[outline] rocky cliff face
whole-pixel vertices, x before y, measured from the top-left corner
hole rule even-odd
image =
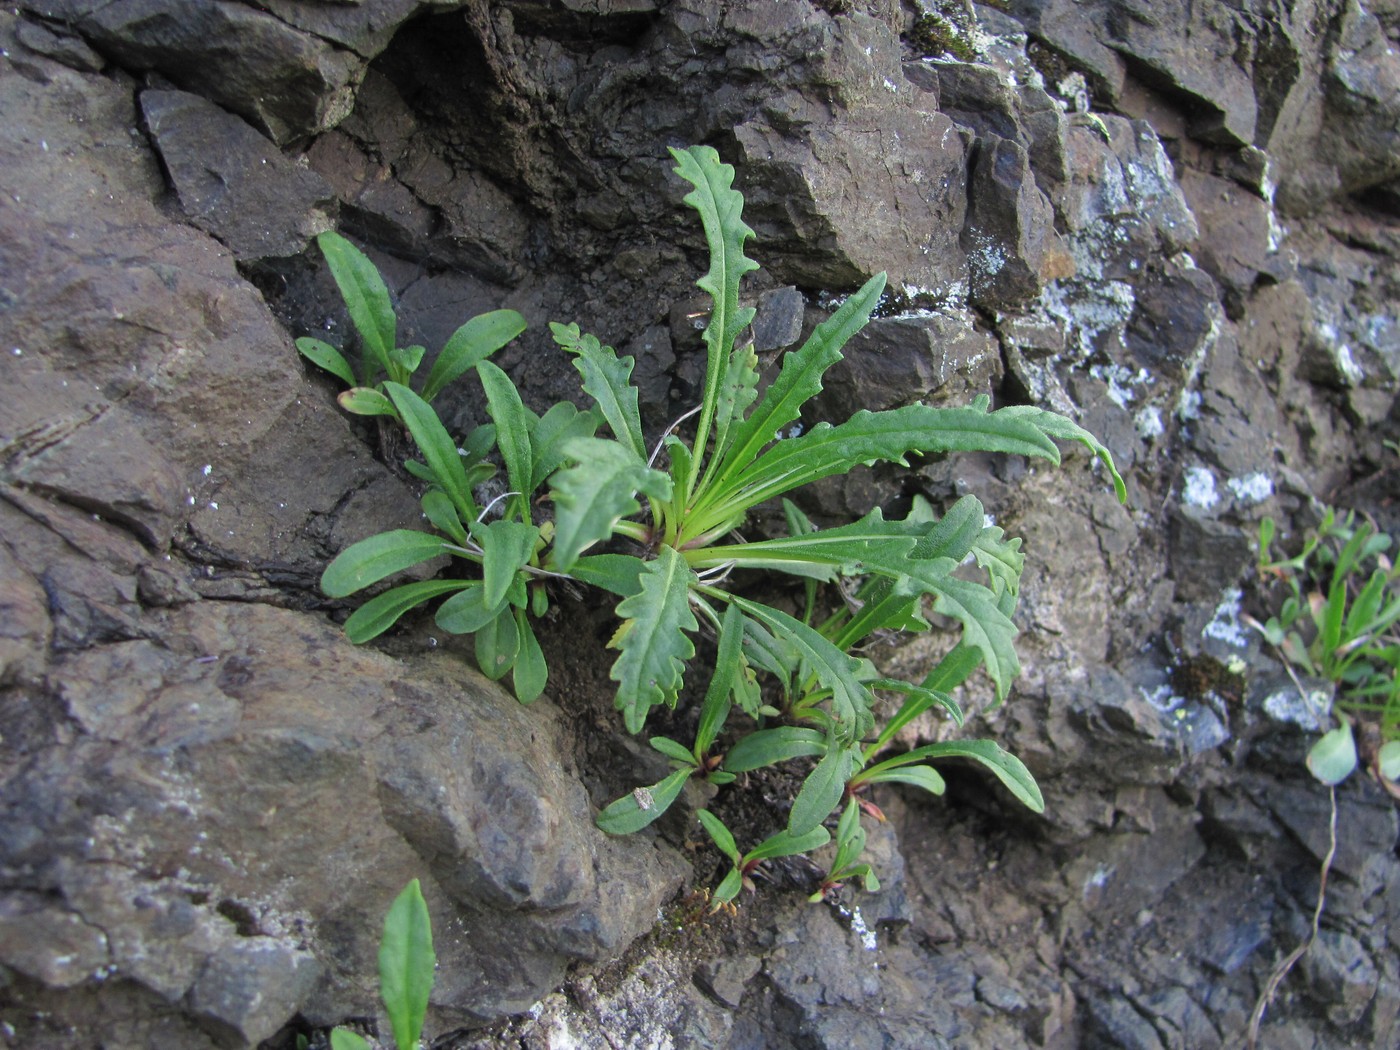
[[[408,877],[424,879],[442,960],[429,1031],[475,1030],[442,1046],[1237,1046],[1273,964],[1305,934],[1327,841],[1328,801],[1299,764],[1315,724],[1287,713],[1291,684],[1239,620],[1250,600],[1250,538],[1264,513],[1301,528],[1321,501],[1361,507],[1394,526],[1400,361],[1400,9],[1393,3],[900,3],[895,0],[364,0],[22,1],[0,13],[0,297],[6,395],[0,403],[0,1039],[27,1048],[290,1045],[291,1032],[375,1012],[373,953],[382,910]],[[1082,458],[1053,475],[997,459],[923,463],[909,476],[868,470],[823,484],[807,509],[829,523],[919,492],[937,501],[971,490],[1026,546],[1021,683],[984,727],[1028,762],[1048,796],[1047,817],[1027,821],[969,772],[937,807],[891,793],[876,854],[885,890],[835,908],[800,905],[801,869],[780,872],[737,917],[694,922],[685,905],[656,918],[704,861],[678,822],[654,837],[609,840],[591,825],[592,808],[645,775],[606,709],[606,614],[578,597],[547,636],[558,688],[528,711],[476,674],[462,648],[412,624],[378,652],[348,646],[315,584],[327,558],[360,536],[417,520],[412,489],[291,348],[292,336],[347,328],[309,237],[334,225],[366,246],[389,278],[410,341],[436,346],[469,314],[509,305],[532,325],[499,359],[536,403],[578,395],[544,322],[576,320],[634,356],[654,431],[692,404],[704,364],[688,317],[703,246],[680,210],[665,146],[709,142],[737,167],[757,240],[760,350],[781,351],[835,294],[888,269],[894,294],[827,383],[821,413],[990,395],[1064,410],[1107,441],[1130,482],[1121,508]],[[1321,936],[1268,1014],[1264,1046],[1393,1046],[1400,1037],[1400,869],[1394,804],[1360,776],[1340,790],[1339,846]],[[482,417],[465,388],[442,413],[459,430]],[[915,667],[929,657],[924,640],[878,658]]]

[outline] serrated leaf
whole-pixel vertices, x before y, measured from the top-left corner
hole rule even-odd
[[[844,725],[847,737],[857,738],[865,734],[874,723],[871,714],[872,698],[867,688],[857,677],[858,663],[809,626],[779,610],[736,596],[731,597],[749,616],[782,635],[787,642],[797,648],[806,669],[831,691],[833,715]]]
[[[1002,588],[1006,588],[1014,595],[1019,593],[1019,586],[1025,558],[1020,549],[1022,540],[1018,537],[1007,540],[1001,527],[987,526],[972,548],[972,552],[977,562],[987,573],[992,582],[993,593],[999,593]]]
[[[707,810],[702,810],[697,813],[697,818],[715,844],[725,856],[729,858],[736,864],[741,863],[741,857],[732,834],[722,821]]]
[[[744,414],[756,399],[759,379],[757,354],[751,339],[733,349],[718,393],[714,429],[714,462],[718,464],[729,443],[729,435],[733,425],[743,420]]]
[[[726,752],[721,766],[728,772],[741,773],[800,757],[814,757],[827,754],[827,739],[824,733],[806,727],[784,726],[754,731],[745,735]]]
[[[485,627],[496,617],[502,613],[505,603],[487,604],[484,599],[484,589],[479,582],[469,581],[460,592],[442,603],[436,614],[435,621],[444,631],[455,634],[473,634]]]
[[[529,563],[539,538],[539,527],[505,519],[498,519],[487,524],[474,520],[470,525],[471,534],[482,549],[483,602],[495,607],[505,600],[507,592],[521,570]]]
[[[548,668],[542,649],[522,610],[517,610],[515,614],[520,642],[519,649],[512,672],[512,681],[516,697],[523,704],[530,704],[543,693],[548,681]]]
[[[694,573],[675,549],[662,545],[653,561],[647,562],[640,576],[641,590],[618,604],[617,612],[625,624],[610,646],[621,651],[609,674],[619,685],[615,706],[622,711],[628,732],[640,732],[650,708],[659,704],[673,706],[682,684],[685,663],[694,655],[694,646],[686,633],[699,629],[689,603],[690,588],[696,581]]]
[[[614,526],[624,517],[637,513],[641,508],[636,496],[639,491],[656,499],[670,499],[672,481],[663,473],[651,468],[629,449],[615,441],[595,438],[575,438],[565,445],[566,458],[573,463],[553,476],[552,488],[556,508],[555,533],[551,557],[553,568],[568,573],[584,549],[611,536]]]
[[[819,826],[839,803],[852,770],[853,763],[857,761],[860,753],[832,746],[804,781],[790,811],[787,829],[791,835],[800,836]]]
[[[597,826],[606,833],[616,835],[630,834],[647,827],[667,811],[681,793],[687,780],[695,771],[694,766],[678,769],[659,782],[644,788],[639,788],[616,800],[601,811],[596,819]]]
[[[413,879],[395,900],[386,917],[378,956],[381,994],[397,1046],[401,1048],[417,1048],[433,983],[436,959],[433,947],[429,913],[417,879]]]
[[[713,304],[703,338],[707,348],[707,366],[701,414],[693,447],[702,459],[729,364],[729,356],[741,331],[752,321],[753,309],[739,309],[739,285],[744,274],[758,268],[758,263],[744,255],[744,243],[754,232],[742,220],[743,196],[732,188],[735,173],[732,166],[722,163],[716,151],[706,146],[693,146],[685,150],[670,150],[677,163],[675,170],[695,188],[682,199],[700,214],[710,255],[710,269],[696,283],[711,296]]]
[[[1010,406],[997,411],[994,415],[1009,415],[1016,418],[1029,420],[1039,430],[1055,440],[1078,443],[1089,449],[1109,471],[1119,503],[1126,503],[1127,497],[1126,486],[1116,467],[1111,452],[1091,433],[1060,414],[1033,406]]]
[[[514,610],[506,607],[474,634],[475,653],[480,670],[491,680],[498,680],[513,669],[520,650],[521,638]]]
[[[323,593],[332,598],[345,597],[398,572],[445,553],[446,544],[441,537],[415,530],[391,530],[361,540],[342,551],[324,570],[321,582]]]
[[[310,337],[302,337],[295,340],[296,349],[314,364],[340,378],[349,386],[355,386],[357,382],[352,368],[339,350],[321,340]]]
[[[497,445],[506,468],[510,491],[515,492],[514,503],[520,510],[520,518],[527,520],[533,475],[533,455],[529,437],[534,425],[534,415],[524,406],[517,389],[506,373],[490,361],[482,360],[475,366],[487,397],[487,410],[496,426]]]
[[[853,335],[865,326],[885,286],[885,273],[872,278],[828,319],[820,324],[800,349],[785,356],[778,376],[768,388],[750,416],[733,429],[731,447],[724,457],[720,475],[724,476],[748,466],[769,442],[773,441],[781,429],[799,418],[801,407],[822,389],[821,378],[825,371],[842,358],[841,350]]]
[[[560,402],[552,407],[535,422],[531,437],[533,457],[531,491],[536,491],[565,462],[568,443],[574,439],[593,437],[598,425],[598,415],[592,411],[581,412],[569,402]]]
[[[393,588],[365,603],[348,618],[344,626],[345,635],[354,644],[361,644],[381,634],[390,628],[408,611],[438,596],[460,590],[470,585],[460,580],[431,580],[412,583]]]
[[[375,416],[384,416],[397,418],[398,414],[390,400],[379,390],[369,387],[353,387],[337,395],[337,402],[345,410],[353,414],[370,417]]]
[[[707,755],[726,720],[735,688],[735,677],[743,675],[747,669],[742,650],[745,622],[742,613],[736,606],[730,605],[726,609],[719,628],[718,645],[713,672],[700,709],[700,716],[695,738],[695,754],[702,756]]]
[[[345,303],[347,310],[362,340],[368,357],[373,359],[384,371],[389,372],[389,354],[396,346],[396,318],[387,288],[375,265],[357,248],[342,236],[331,230],[318,235],[317,240]]]
[[[550,328],[556,343],[574,355],[574,365],[581,375],[583,389],[595,402],[615,437],[639,457],[645,460],[646,452],[638,405],[638,391],[630,382],[635,362],[631,356],[619,358],[612,347],[604,345],[592,334],[581,334],[577,324],[563,325],[551,323]]]
[[[927,454],[960,451],[988,451],[1039,457],[1059,464],[1060,451],[1039,426],[1043,417],[1014,412],[1010,407],[992,413],[977,405],[960,408],[936,408],[918,404],[880,412],[860,411],[838,426],[821,423],[803,435],[777,442],[748,466],[705,497],[706,523],[712,518],[727,517],[805,484],[880,461],[906,464],[906,455],[912,452]]]
[[[1014,644],[1018,628],[999,606],[996,597],[982,585],[947,575],[940,580],[934,590],[935,596],[934,608],[938,613],[957,619],[963,627],[962,642],[976,649],[995,685],[997,701],[1003,700],[1020,670],[1019,659]]]
[[[526,323],[523,317],[514,310],[503,309],[488,312],[472,318],[456,330],[444,346],[430,371],[422,392],[423,399],[430,401],[448,384],[500,349],[525,330]]]
[[[456,507],[462,520],[473,520],[479,511],[472,496],[466,472],[456,445],[451,439],[436,413],[428,404],[408,387],[387,381],[383,387],[393,402],[431,471],[434,482],[440,486]]]
[[[1346,779],[1357,768],[1358,760],[1352,729],[1349,722],[1343,721],[1341,725],[1325,734],[1311,748],[1306,760],[1307,767],[1312,775],[1323,784],[1333,787]]]

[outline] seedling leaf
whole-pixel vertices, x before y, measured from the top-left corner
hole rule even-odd
[[[382,997],[397,1046],[402,1050],[416,1050],[433,984],[436,959],[433,948],[429,913],[418,882],[415,878],[399,895],[387,913],[378,957]]]

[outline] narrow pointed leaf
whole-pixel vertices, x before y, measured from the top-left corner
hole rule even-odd
[[[623,796],[604,808],[596,819],[597,826],[606,833],[616,835],[630,834],[647,827],[667,811],[681,793],[685,784],[694,771],[694,767],[685,767],[674,771],[661,781]]]
[[[650,738],[649,743],[652,748],[671,759],[693,768],[698,764],[693,754],[679,742],[666,737],[657,736]]]
[[[1060,414],[1031,406],[1011,406],[1000,410],[995,415],[1009,414],[1032,421],[1037,428],[1047,435],[1059,441],[1076,442],[1088,448],[1100,461],[1109,472],[1120,504],[1127,501],[1126,486],[1116,467],[1111,453],[1094,435]]]
[[[408,611],[436,597],[461,590],[470,585],[461,580],[431,580],[412,583],[393,588],[365,603],[348,618],[344,626],[346,636],[353,644],[361,644],[381,634],[390,628]]]
[[[495,424],[498,447],[506,468],[510,491],[518,494],[514,499],[516,506],[521,508],[521,518],[528,519],[529,496],[532,491],[533,463],[530,435],[533,428],[533,413],[526,409],[515,386],[506,373],[490,361],[481,360],[476,367],[487,398],[487,410]]]
[[[777,442],[708,499],[711,504],[746,509],[767,499],[828,476],[846,472],[855,467],[883,461],[905,464],[907,453],[938,453],[960,451],[989,451],[1040,457],[1058,464],[1061,456],[1055,444],[1041,429],[1042,417],[1012,414],[1013,408],[991,413],[980,407],[938,408],[917,404],[880,412],[860,411],[837,427],[822,422],[804,435]]]
[[[841,350],[848,340],[866,324],[885,286],[885,273],[872,278],[828,319],[820,324],[800,349],[785,356],[779,374],[748,418],[734,427],[730,449],[724,457],[722,474],[747,467],[782,428],[798,419],[803,405],[822,389],[821,378],[827,369],[842,358]]]
[[[695,753],[700,756],[707,755],[726,720],[735,686],[735,677],[742,676],[747,668],[743,655],[744,617],[739,609],[732,604],[727,607],[719,629],[718,646],[713,674],[701,705],[701,712],[695,739]]]
[[[441,489],[433,488],[425,492],[420,501],[425,515],[433,526],[450,537],[457,545],[465,546],[469,541],[469,536],[451,499]]]
[[[853,756],[849,750],[833,746],[804,780],[790,812],[788,830],[793,836],[801,836],[820,825],[839,803],[852,770]]]
[[[387,288],[375,265],[357,248],[342,236],[332,231],[320,233],[317,240],[368,355],[387,372],[389,368],[389,354],[396,346],[396,318]]]
[[[430,469],[434,480],[450,498],[464,520],[472,520],[478,512],[470,490],[470,484],[458,450],[436,413],[424,400],[406,386],[386,381],[384,386]]]
[[[730,902],[737,896],[743,886],[743,874],[736,868],[729,871],[714,892],[712,910],[720,905]]]
[[[473,317],[455,331],[444,346],[428,375],[421,395],[429,402],[447,385],[500,349],[526,329],[525,319],[515,310],[501,309]]]
[[[550,328],[556,343],[574,355],[574,365],[582,377],[583,388],[594,400],[615,437],[641,458],[645,460],[646,452],[638,405],[638,392],[630,381],[635,362],[631,356],[619,358],[612,347],[603,345],[592,334],[581,334],[577,324],[563,325],[551,323]]]
[[[655,559],[647,563],[642,573],[640,592],[620,602],[616,611],[624,620],[623,628],[610,646],[621,651],[609,674],[619,685],[615,706],[622,711],[628,732],[639,732],[651,707],[664,703],[673,707],[681,686],[685,662],[694,655],[694,646],[687,634],[699,628],[689,604],[689,590],[696,577],[679,553],[668,546],[661,546]]]
[[[752,340],[735,347],[730,356],[724,379],[719,391],[714,428],[714,457],[717,465],[728,446],[731,429],[735,424],[743,420],[744,414],[756,399],[759,379],[758,360]]]
[[[671,480],[663,473],[648,467],[644,461],[618,442],[594,438],[575,438],[566,444],[565,451],[571,465],[555,474],[552,485],[556,510],[552,562],[557,571],[568,572],[581,553],[591,545],[610,537],[614,526],[624,517],[637,513],[641,509],[636,497],[639,491],[658,499],[668,499],[671,494]]]
[[[722,766],[727,772],[740,773],[800,757],[814,757],[827,754],[827,739],[824,733],[806,727],[784,726],[759,730],[746,734],[726,752]]]
[[[743,196],[732,188],[735,173],[733,167],[721,162],[716,151],[706,146],[693,146],[686,150],[670,150],[677,163],[675,171],[695,187],[682,199],[700,214],[710,255],[710,269],[696,283],[712,297],[713,305],[703,338],[707,348],[707,365],[702,409],[694,444],[698,456],[703,457],[733,347],[741,331],[751,320],[755,311],[738,307],[741,277],[759,266],[744,254],[744,243],[754,233],[742,220]]]
[[[799,835],[787,830],[781,831],[765,840],[745,855],[744,862],[749,862],[807,853],[820,848],[830,841],[831,835],[824,827],[818,826]]]
[[[417,1048],[433,984],[436,959],[433,948],[430,919],[418,880],[413,879],[394,902],[386,917],[378,958],[381,994],[397,1046],[403,1048]]]
[[[704,828],[721,852],[736,864],[740,863],[741,857],[732,834],[719,818],[706,810],[702,810],[697,813],[697,817]]]
[[[321,340],[310,337],[296,338],[295,345],[299,352],[317,366],[337,376],[349,386],[355,386],[357,382],[352,368],[339,350]]]
[[[324,570],[321,582],[323,592],[333,598],[344,597],[405,569],[445,553],[446,544],[440,537],[416,530],[391,530],[361,540],[342,551]]]
[[[781,635],[800,652],[808,671],[832,692],[832,703],[834,716],[845,725],[847,735],[860,737],[871,727],[873,720],[871,714],[872,699],[868,690],[856,677],[858,663],[809,626],[776,609],[735,596],[731,599],[751,617]]]
[[[919,787],[935,795],[943,795],[946,787],[945,781],[935,769],[926,765],[910,765],[887,769],[869,778],[869,783],[901,783]]]
[[[864,771],[859,779],[867,779],[864,774],[914,763],[948,757],[970,758],[990,769],[1015,797],[1035,813],[1044,812],[1044,799],[1032,776],[1021,761],[991,740],[973,740],[969,741],[949,741],[925,745]]]

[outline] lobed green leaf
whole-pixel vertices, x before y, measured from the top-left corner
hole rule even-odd
[[[616,613],[625,620],[609,646],[621,651],[609,674],[619,685],[615,706],[622,711],[628,732],[640,732],[650,708],[659,704],[674,705],[682,683],[685,662],[694,655],[694,646],[686,633],[696,631],[699,625],[689,605],[690,588],[696,581],[694,573],[675,550],[663,544],[654,560],[646,563],[640,577],[641,590],[619,603]]]
[[[619,358],[612,347],[604,345],[592,334],[581,334],[577,324],[563,325],[551,323],[550,328],[556,343],[574,355],[574,365],[582,377],[584,391],[592,397],[616,438],[642,459],[647,458],[638,405],[638,391],[630,382],[635,362],[631,356]]]
[[[668,499],[671,494],[671,480],[663,473],[653,469],[628,448],[614,441],[596,438],[575,438],[564,445],[566,459],[573,462],[554,476],[552,487],[556,509],[555,532],[551,557],[553,567],[561,572],[569,572],[582,552],[593,544],[609,538],[619,520],[641,509],[635,495],[640,491],[659,499]]]

